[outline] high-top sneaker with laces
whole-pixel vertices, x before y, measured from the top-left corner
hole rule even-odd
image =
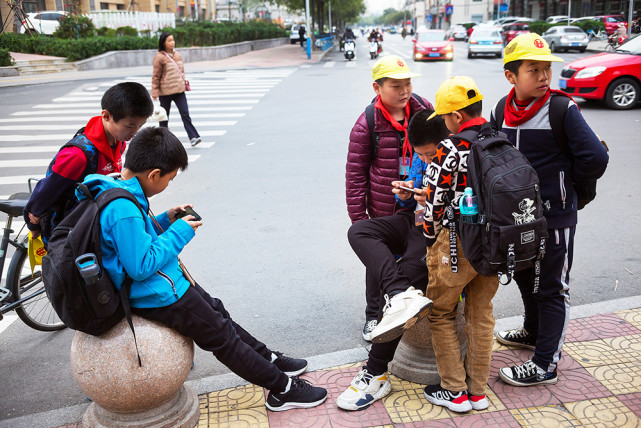
[[[537,365],[533,361],[529,360],[522,364],[499,369],[499,377],[505,382],[511,385],[518,386],[529,386],[547,384],[556,384],[558,380],[556,371],[549,373]]]
[[[497,332],[496,335],[497,341],[505,345],[518,347],[530,349],[534,350],[536,343],[536,337],[528,332],[524,327],[518,327],[520,328],[510,330]]]
[[[473,409],[472,405],[468,399],[467,391],[454,392],[443,388],[438,384],[436,385],[429,385],[424,388],[424,395],[429,402],[433,404],[445,407],[456,412],[467,412]]]
[[[275,351],[273,353],[277,358],[273,362],[274,366],[275,365],[289,377],[297,376],[305,372],[308,366],[307,360],[301,359],[297,359],[284,356],[281,352]]]
[[[371,404],[387,395],[391,392],[391,383],[388,378],[387,372],[380,375],[373,375],[368,373],[367,369],[363,369],[355,376],[350,385],[337,399],[337,404],[339,408],[346,410],[361,410],[371,405]]]
[[[312,386],[308,381],[296,377],[292,377],[290,390],[286,392],[278,393],[270,391],[265,404],[268,409],[274,411],[283,411],[298,408],[308,408],[315,407],[323,403],[327,397],[327,392],[324,388]]]
[[[468,394],[468,399],[471,405],[473,410],[477,410],[478,411],[487,409],[489,407],[489,403],[487,399],[485,394],[481,395],[476,395]]]
[[[407,290],[396,295],[390,299],[386,294],[385,296],[386,303],[383,312],[383,317],[371,334],[372,342],[377,343],[381,343],[388,342],[402,335],[404,331],[412,327],[421,319],[429,314],[433,306],[433,302],[428,298],[423,295],[422,291],[414,289],[411,285]]]
[[[371,335],[372,331],[376,328],[377,324],[377,320],[367,320],[365,324],[363,330],[363,339],[371,342]]]

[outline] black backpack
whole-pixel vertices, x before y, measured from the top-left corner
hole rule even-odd
[[[512,145],[505,134],[492,129],[491,124],[485,123],[479,132],[469,129],[452,136],[471,143],[467,164],[468,169],[467,184],[478,198],[478,223],[458,222],[458,232],[465,257],[479,274],[487,276],[497,274],[498,276],[507,275],[507,283],[511,281],[513,272],[536,266],[544,256],[546,240],[548,236],[547,226],[539,190],[539,180],[535,171],[523,154]]]
[[[375,110],[376,96],[366,108],[365,111],[368,127],[370,138],[370,143],[372,154],[372,161],[376,159],[379,147],[380,135],[374,131],[375,127]],[[412,93],[411,97],[417,100],[423,107],[428,108],[424,101],[418,94]],[[410,120],[407,117],[406,120]]]
[[[568,144],[568,139],[565,130],[565,120],[569,98],[561,95],[551,94],[549,108],[549,119],[552,131],[555,139],[565,154],[573,160],[573,156]],[[578,198],[577,209],[580,210],[596,198],[596,194],[597,180],[593,180],[586,183],[573,183]],[[504,96],[496,105],[495,118],[496,125],[499,131],[504,121],[504,111],[508,96]],[[605,148],[609,151],[607,145],[602,141]]]
[[[107,189],[95,198],[83,183],[77,186],[87,197],[77,205],[54,230],[47,247],[47,254],[43,259],[42,267],[43,281],[47,296],[59,317],[68,327],[91,335],[98,336],[106,332],[126,317],[135,339],[135,334],[130,312],[129,296],[132,280],[127,274],[120,293],[114,286],[109,276],[102,265],[100,213],[113,200],[123,198],[130,200],[144,213],[136,198],[127,190],[120,188]],[[100,270],[99,279],[91,285],[86,284],[75,262],[78,257],[90,253],[94,255]],[[139,366],[141,362],[138,354]]]

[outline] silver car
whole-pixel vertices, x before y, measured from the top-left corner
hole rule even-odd
[[[585,52],[589,39],[586,33],[581,28],[574,26],[553,26],[543,33],[542,37],[549,45],[552,52],[556,52],[561,50],[566,51],[570,49],[576,49],[581,52]]]
[[[34,32],[40,34],[52,35],[57,29],[59,25],[59,19],[69,13],[62,11],[41,11],[43,12],[30,13],[26,14],[27,19],[22,21],[19,30],[20,33]]]
[[[499,29],[491,27],[478,27],[471,33],[468,45],[468,58],[472,58],[477,55],[482,54],[492,54],[498,58],[502,58],[503,48],[503,40]]]

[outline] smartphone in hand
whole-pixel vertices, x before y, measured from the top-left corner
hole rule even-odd
[[[402,189],[413,193],[417,193],[417,189],[413,188],[411,188],[403,186],[400,186],[397,188]]]
[[[193,210],[194,209],[189,206],[185,206],[185,211],[180,211],[174,215],[176,219],[185,217],[185,216],[189,215],[193,216],[195,221],[201,221],[202,217]]]

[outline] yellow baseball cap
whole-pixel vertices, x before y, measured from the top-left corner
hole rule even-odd
[[[381,58],[375,63],[372,69],[372,76],[374,81],[383,78],[402,79],[418,77],[422,75],[416,73],[412,73],[404,60],[398,56],[389,55]]]
[[[448,114],[462,109],[483,99],[483,97],[473,79],[467,76],[455,76],[443,82],[440,86],[435,97],[435,110],[428,120],[438,115]]]
[[[510,62],[520,60],[546,61],[559,62],[565,61],[559,57],[552,55],[548,44],[539,34],[531,33],[520,34],[516,37],[505,47],[504,51],[503,64]]]

